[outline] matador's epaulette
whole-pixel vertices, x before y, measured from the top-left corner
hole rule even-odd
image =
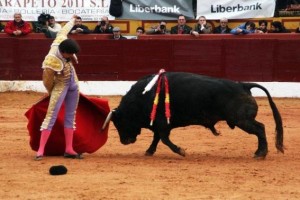
[[[57,72],[58,72],[62,71],[63,67],[64,66],[62,61],[54,55],[48,54],[45,59],[42,65],[42,69],[49,68]]]

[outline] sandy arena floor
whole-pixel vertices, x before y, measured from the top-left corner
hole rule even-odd
[[[182,157],[174,153],[160,142],[156,154],[152,157],[147,157],[143,154],[152,141],[152,133],[148,130],[143,130],[136,143],[126,146],[121,144],[115,128],[111,122],[108,142],[94,154],[85,154],[84,160],[72,160],[61,157],[46,157],[39,162],[33,160],[35,152],[30,149],[28,132],[26,128],[27,120],[23,114],[45,94],[26,92],[9,92],[0,94],[0,181],[0,199],[42,200],[57,199],[103,200],[108,199],[134,200],[187,199],[256,199],[300,199],[300,99],[275,98],[274,100],[282,115],[284,125],[286,154],[277,153],[274,142],[274,132],[275,126],[270,107],[265,98],[256,98],[259,105],[258,121],[265,123],[269,147],[269,154],[265,160],[257,160],[252,158],[257,146],[257,140],[255,136],[249,135],[238,129],[231,130],[225,123],[219,123],[216,127],[223,135],[216,137],[208,130],[199,126],[192,126],[176,129],[171,133],[171,138],[174,143],[186,149],[187,157]],[[68,169],[68,174],[60,176],[49,176],[49,168],[54,165],[65,165]],[[121,98],[108,96],[110,108],[116,108]]]

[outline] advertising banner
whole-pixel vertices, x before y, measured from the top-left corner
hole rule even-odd
[[[137,0],[123,0],[123,13],[120,19],[124,19],[147,20],[173,20],[177,19],[180,14],[185,15],[186,19],[195,19],[194,13],[193,11],[192,0]]]
[[[276,4],[275,0],[197,0],[197,20],[200,16],[204,16],[208,19],[219,19],[225,17],[229,19],[234,19],[257,18],[264,18],[273,17],[275,9]]]
[[[28,21],[37,21],[38,16],[43,13],[51,15],[55,17],[56,21],[69,21],[72,17],[75,14],[81,17],[83,21],[97,21],[101,19],[101,16],[108,16],[110,20],[115,18],[109,15],[110,0],[0,0],[0,20],[6,21],[13,20],[13,15],[17,12],[21,13],[23,20]]]

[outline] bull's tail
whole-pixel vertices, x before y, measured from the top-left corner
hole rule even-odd
[[[284,153],[283,138],[283,130],[282,119],[280,114],[275,104],[272,99],[271,95],[270,94],[266,88],[258,84],[254,83],[242,83],[245,89],[249,90],[249,92],[251,88],[259,88],[265,92],[268,98],[269,103],[272,110],[274,119],[276,124],[276,130],[275,128],[276,134],[276,140],[275,145],[277,149],[283,153]]]

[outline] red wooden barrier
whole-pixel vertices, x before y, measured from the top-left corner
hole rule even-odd
[[[77,40],[81,47],[81,51],[78,55],[79,63],[76,67],[80,80],[136,80],[147,74],[157,73],[160,68],[164,68],[168,71],[184,71],[236,80],[251,81],[275,81],[296,82],[300,82],[300,58],[299,54],[300,40],[300,34],[268,34],[260,35],[256,34],[239,36],[231,35],[202,35],[196,38],[190,35],[171,35],[167,36],[155,35],[148,35],[140,37],[138,40],[127,40],[117,41],[108,39],[110,35],[92,34],[72,36],[73,39]],[[44,34],[31,34],[22,38],[9,36],[0,33],[0,80],[41,80],[41,64],[49,49],[52,39],[45,38]]]

